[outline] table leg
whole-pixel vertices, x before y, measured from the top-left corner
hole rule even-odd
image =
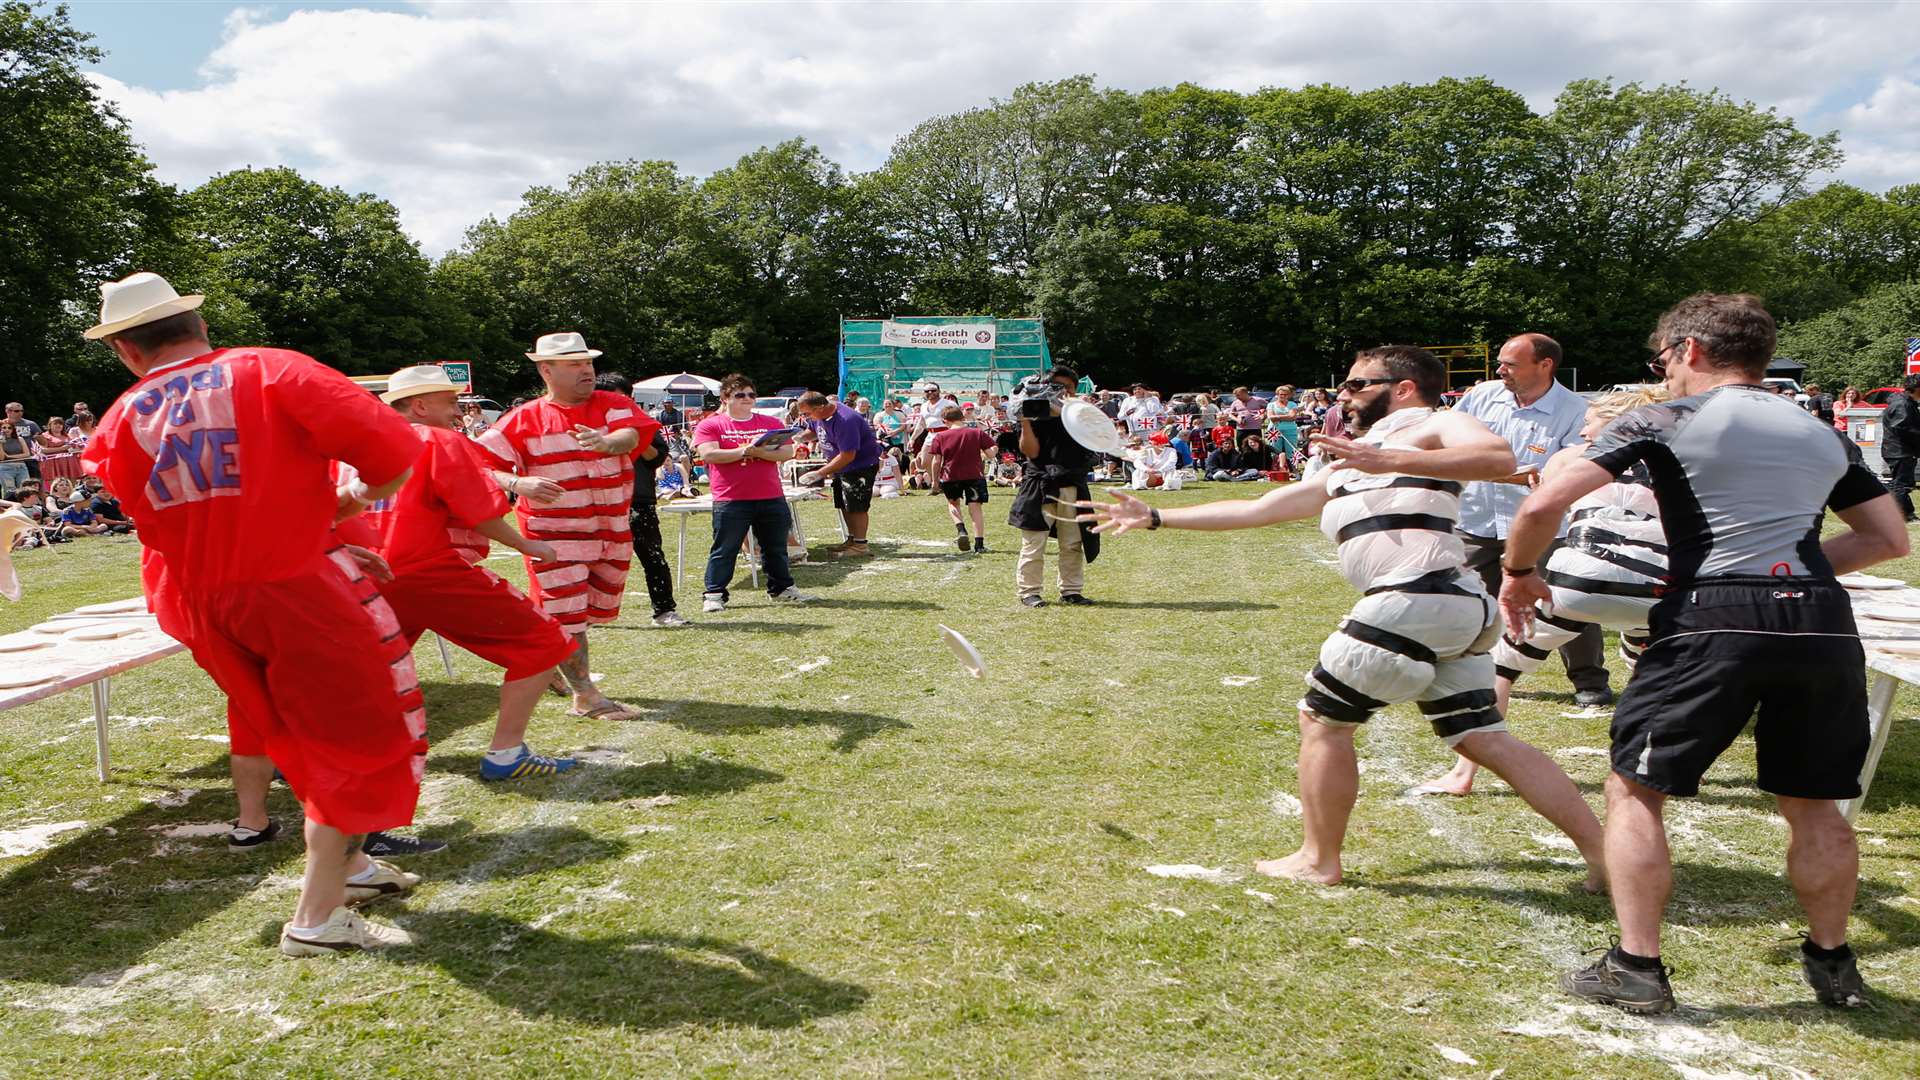
[[[110,764],[109,749],[109,718],[110,678],[104,677],[91,684],[96,725],[97,776],[102,783],[108,781]]]
[[[803,550],[807,549],[807,542],[796,503],[789,502],[790,516],[794,536]]]
[[[1840,808],[1849,823],[1853,821],[1866,797],[1891,730],[1893,700],[1900,681],[1890,674],[1876,672],[1869,696],[1868,713],[1870,728],[1870,745],[1860,776],[1861,794],[1852,800],[1839,800]]]
[[[453,679],[455,675],[454,667],[448,644],[444,638],[435,632],[435,637],[445,673],[449,680]]]
[[[745,540],[745,547],[749,563],[750,577],[753,587],[757,589],[759,585],[759,549],[755,538],[750,531]]]

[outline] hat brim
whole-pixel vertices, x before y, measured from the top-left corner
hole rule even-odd
[[[146,309],[125,319],[97,325],[84,332],[84,339],[97,340],[119,332],[199,308],[205,300],[204,294],[190,294]]]
[[[407,398],[424,394],[441,392],[459,394],[459,388],[450,382],[444,385],[434,384],[424,384],[387,391],[379,396],[384,403],[392,404]]]
[[[560,354],[541,354],[529,352],[525,354],[530,360],[539,361],[580,360],[590,360],[605,355],[601,350],[590,350],[583,352]]]

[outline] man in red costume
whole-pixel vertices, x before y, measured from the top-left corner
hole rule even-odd
[[[535,362],[548,393],[503,415],[477,441],[495,466],[500,484],[519,498],[516,507],[521,534],[552,546],[556,559],[538,564],[528,557],[527,569],[532,599],[578,639],[579,649],[559,666],[572,697],[574,715],[616,720],[635,719],[641,711],[604,696],[591,681],[587,627],[618,617],[633,549],[628,514],[634,476],[632,458],[660,426],[628,396],[595,388],[594,360],[603,353],[589,348],[578,332],[542,335],[527,356]]]
[[[83,456],[88,470],[102,476],[140,527],[143,586],[163,629],[183,642],[229,698],[229,724],[235,757],[264,755],[280,768],[305,807],[306,870],[298,903],[280,938],[281,952],[297,957],[409,943],[405,932],[363,920],[349,905],[408,890],[419,880],[360,851],[361,834],[412,822],[426,751],[424,712],[407,644],[391,611],[331,531],[337,516],[401,488],[422,448],[404,421],[337,372],[295,352],[262,348],[212,349],[198,309],[202,296],[181,296],[157,274],[140,273],[102,287],[101,322],[85,336],[106,341],[137,380],[105,413]],[[328,463],[349,462],[362,478],[346,501],[336,495]]]

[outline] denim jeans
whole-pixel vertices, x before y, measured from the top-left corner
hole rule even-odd
[[[0,495],[10,496],[30,478],[26,461],[0,462]]]
[[[704,590],[706,594],[729,598],[728,586],[734,576],[738,554],[750,530],[758,544],[769,595],[777,595],[794,585],[787,556],[787,539],[791,524],[791,510],[784,498],[754,500],[729,500],[716,502],[712,516],[713,542],[705,571]]]

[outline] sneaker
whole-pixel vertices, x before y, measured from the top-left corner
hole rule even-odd
[[[1561,974],[1560,985],[1570,994],[1584,1000],[1615,1006],[1630,1012],[1645,1014],[1667,1013],[1674,1009],[1675,1001],[1669,982],[1670,968],[1662,966],[1652,971],[1628,967],[1615,959],[1614,946],[1608,949],[1600,959],[1588,967]]]
[[[1612,705],[1614,701],[1614,696],[1609,688],[1601,688],[1578,690],[1574,695],[1575,704],[1584,707],[1600,707]]]
[[[1060,598],[1060,603],[1071,606],[1094,606],[1094,601],[1080,594],[1063,594]]]
[[[691,625],[690,621],[676,611],[668,611],[652,617],[654,625],[664,628],[683,628]]]
[[[374,858],[406,857],[432,854],[443,850],[448,846],[446,842],[384,832],[372,832],[367,834],[362,846],[362,851]]]
[[[781,592],[771,595],[771,600],[799,604],[809,603],[819,599],[812,595],[803,593],[795,586],[790,586]]]
[[[973,553],[980,554],[987,553],[988,549],[984,543],[984,539],[979,537],[975,537],[972,543],[972,549]]]
[[[519,780],[556,775],[572,769],[578,763],[572,758],[555,758],[536,754],[523,743],[519,755],[512,761],[506,764],[498,764],[483,754],[480,771],[482,781],[496,781]]]
[[[726,605],[726,598],[718,594],[704,594],[702,607],[703,613],[710,614],[724,612]]]
[[[1838,1008],[1860,1008],[1869,1004],[1862,977],[1858,970],[1855,956],[1850,952],[1845,957],[1834,959],[1817,958],[1808,954],[1803,946],[1801,953],[1801,961],[1806,981],[1814,990],[1821,1004]]]
[[[409,873],[383,860],[373,859],[374,872],[368,879],[361,881],[348,881],[346,887],[347,905],[357,906],[390,896],[396,896],[409,891],[419,884],[421,878],[417,875]]]
[[[859,541],[828,549],[829,558],[853,558],[870,556],[871,552],[867,542]]]
[[[959,552],[964,553],[969,551],[970,547],[968,537],[963,531],[956,538],[956,545]]]
[[[327,955],[334,953],[407,946],[413,944],[413,936],[397,928],[371,923],[346,907],[339,907],[334,910],[317,935],[297,937],[290,933],[291,923],[284,924],[278,947],[283,955],[294,958]]]
[[[235,821],[228,835],[228,846],[232,849],[247,849],[269,842],[277,838],[281,830],[278,823],[270,819],[267,826],[260,830],[245,828]]]
[[[1038,608],[1046,606],[1046,601],[1041,597],[1037,595],[1020,596],[1020,603],[1027,608]]]

